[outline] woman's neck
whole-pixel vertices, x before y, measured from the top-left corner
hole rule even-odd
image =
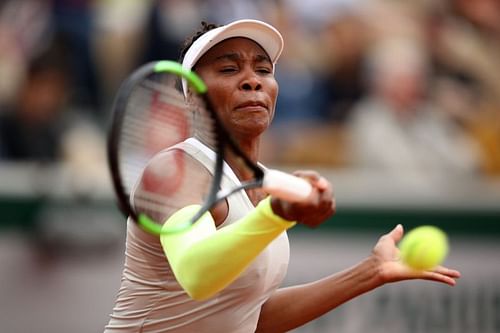
[[[240,149],[252,162],[258,163],[260,142],[258,139],[253,139],[251,140],[236,140],[236,143]],[[248,170],[247,168],[241,166],[240,158],[231,153],[229,150],[225,157],[226,162],[229,164],[240,180],[244,180],[252,178],[252,174]]]
[[[225,159],[239,180],[242,181],[249,180],[255,178],[254,172],[247,167],[242,165],[240,157],[236,156],[230,152],[227,153]],[[239,146],[242,151],[252,162],[257,163],[259,155],[260,140],[258,138],[251,140],[241,140],[236,142]],[[267,195],[260,189],[251,189],[245,190],[251,202],[255,205],[263,199]]]

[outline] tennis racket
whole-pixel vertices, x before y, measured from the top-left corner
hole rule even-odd
[[[269,194],[290,201],[300,202],[307,199],[312,190],[311,185],[305,180],[277,170],[263,168],[249,159],[240,149],[221,123],[208,98],[206,85],[194,72],[186,69],[176,62],[164,60],[145,64],[133,72],[122,84],[116,95],[113,106],[111,124],[108,139],[108,160],[114,188],[119,206],[124,214],[132,219],[144,230],[155,235],[178,232],[187,228],[219,202],[236,192],[247,189],[261,187]],[[209,178],[201,172],[195,173],[189,171],[194,160],[178,147],[190,139],[201,143],[215,153]],[[240,182],[232,188],[221,188],[224,167],[224,159],[228,151],[238,157],[239,167],[252,174],[251,180]],[[192,218],[181,224],[174,227],[163,226],[165,218],[190,202],[190,196],[194,193],[203,193],[203,203],[198,211]],[[186,100],[182,91],[182,80],[186,81],[195,92],[194,96]],[[156,167],[151,167],[151,161],[162,157],[165,163],[156,163]]]

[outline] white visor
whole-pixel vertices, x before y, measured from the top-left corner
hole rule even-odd
[[[191,70],[200,58],[209,50],[214,46],[224,40],[236,37],[242,37],[250,39],[254,41],[261,46],[270,58],[273,65],[273,69],[283,49],[284,44],[283,39],[279,31],[272,26],[264,22],[250,19],[239,20],[223,26],[210,30],[197,39],[189,48],[184,57],[182,65],[183,67]],[[187,81],[183,79],[182,84],[184,95],[187,96],[188,89],[187,85]]]

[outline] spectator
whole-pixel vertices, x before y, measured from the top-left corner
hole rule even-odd
[[[23,160],[54,161],[60,159],[60,140],[66,126],[66,121],[63,114],[70,91],[68,89],[68,54],[64,43],[58,40],[47,50],[31,62],[27,71],[27,76],[18,93],[14,103],[10,106],[6,106],[0,114],[0,143],[2,147],[4,158],[12,160]]]
[[[350,121],[351,141],[354,154],[353,161],[356,166],[388,171],[394,174],[413,174],[423,176],[450,173],[472,174],[478,170],[479,165],[477,152],[470,139],[444,112],[440,112],[428,98],[427,92],[430,69],[426,49],[419,44],[408,39],[397,38],[384,40],[378,43],[368,55],[367,82],[369,93],[356,107]]]

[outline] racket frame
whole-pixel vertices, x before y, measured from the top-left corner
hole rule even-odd
[[[120,87],[114,102],[111,125],[108,134],[108,144],[107,155],[112,181],[119,208],[125,216],[129,217],[147,232],[156,235],[179,232],[185,230],[199,219],[202,215],[208,211],[218,202],[243,189],[255,188],[263,186],[264,171],[244,154],[223,126],[209,99],[206,86],[197,74],[176,62],[167,60],[161,60],[144,64],[132,73],[123,83]],[[200,95],[214,123],[216,143],[216,157],[210,189],[208,195],[200,209],[190,220],[167,229],[163,227],[145,214],[136,212],[130,201],[130,197],[123,185],[118,155],[120,133],[130,96],[137,84],[152,74],[171,73],[184,78],[196,93]],[[255,175],[254,179],[242,182],[240,185],[225,191],[220,191],[220,186],[222,179],[225,154],[227,147],[240,157],[246,165]]]

